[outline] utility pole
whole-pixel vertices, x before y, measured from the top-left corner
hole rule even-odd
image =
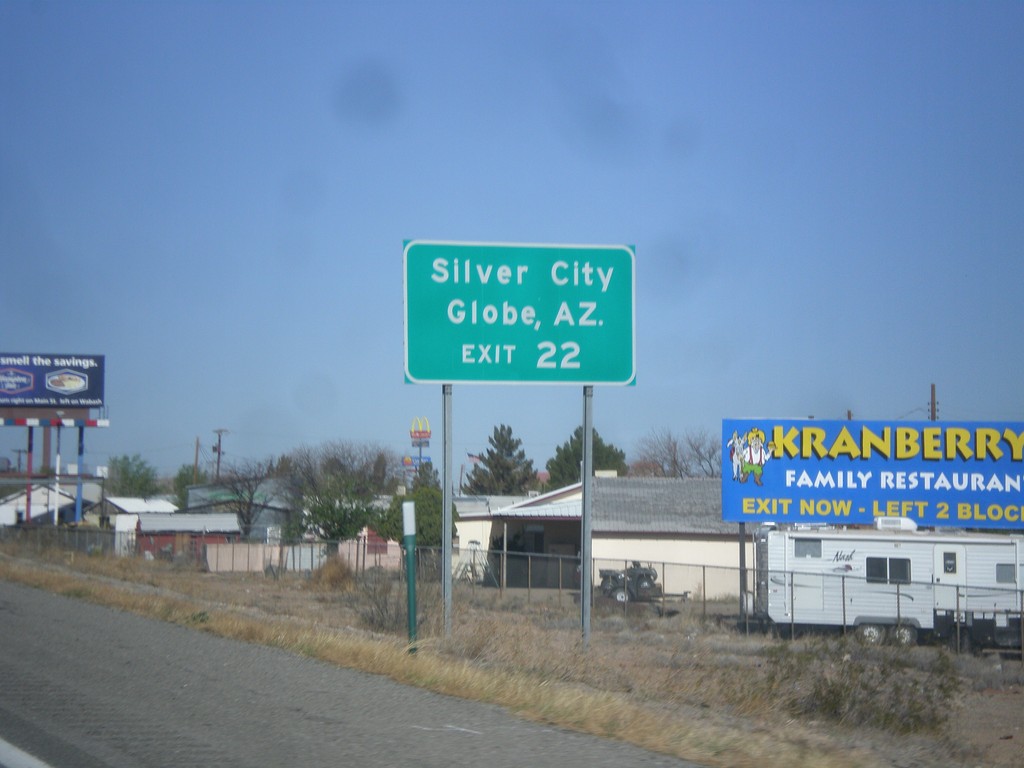
[[[228,429],[220,428],[213,431],[217,436],[217,443],[214,449],[217,455],[215,478],[216,482],[219,482],[220,478],[220,472],[222,452],[222,438],[223,434],[228,433]]]
[[[929,415],[930,421],[937,421],[937,406],[938,404],[936,398],[936,386],[933,382],[931,385],[931,391]]]
[[[194,460],[193,471],[193,485],[198,484],[198,467],[199,451],[200,443],[199,438],[197,435],[195,442]]]
[[[12,449],[12,452],[16,453],[18,458],[18,465],[17,471],[20,475],[22,471],[22,456],[28,452],[24,449]]]

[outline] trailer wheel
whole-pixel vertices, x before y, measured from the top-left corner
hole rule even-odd
[[[899,646],[908,647],[916,645],[918,635],[917,628],[911,625],[901,624],[891,628],[891,636],[894,643]]]
[[[856,636],[861,643],[872,646],[881,645],[885,636],[885,632],[881,626],[873,624],[861,624],[856,629]]]
[[[974,651],[972,639],[969,630],[968,626],[960,626],[959,646],[958,647],[956,629],[955,627],[948,640],[948,647],[955,653],[961,655],[971,655]]]

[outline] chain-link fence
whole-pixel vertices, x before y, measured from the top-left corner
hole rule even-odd
[[[596,559],[593,564],[593,601],[607,612],[673,614],[684,607],[692,615],[733,619],[748,628],[754,618],[792,636],[803,626],[830,627],[843,632],[860,629],[904,632],[903,642],[917,635],[901,628],[933,628],[956,638],[959,649],[961,636],[978,636],[981,621],[987,642],[1002,647],[1020,647],[1024,610],[1024,591],[1013,585],[1001,588],[966,585],[951,588],[916,582],[872,584],[862,576],[763,571],[718,565],[639,561],[627,559]],[[198,535],[155,536],[82,527],[29,527],[0,528],[0,541],[15,542],[31,551],[55,548],[85,553],[167,560],[213,573],[313,574],[332,558],[342,559],[357,577],[387,575],[398,580],[405,580],[403,551],[397,543],[356,539],[337,542],[245,542]],[[578,557],[488,550],[473,546],[452,551],[452,578],[456,595],[470,593],[475,601],[499,603],[510,593],[520,600],[579,605],[581,568]],[[416,573],[419,584],[441,584],[443,552],[438,548],[417,548]]]

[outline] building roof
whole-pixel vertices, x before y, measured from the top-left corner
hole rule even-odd
[[[89,504],[96,503],[102,497],[102,488],[99,483],[91,482],[83,482],[82,487],[83,500]],[[62,475],[60,485],[60,492],[62,497],[68,497],[74,501],[77,496],[77,480],[75,476]],[[21,484],[16,490],[7,495],[0,498],[0,503],[7,503],[16,502],[24,504],[26,496],[25,484]],[[56,493],[56,483],[52,479],[45,482],[33,482],[32,486],[33,500],[34,507],[37,493],[46,493],[48,489]]]
[[[216,513],[210,514],[199,514],[177,513],[170,514],[158,513],[147,513],[139,515],[138,529],[140,533],[223,533],[240,533],[237,515]]]
[[[162,499],[148,499],[132,497],[118,497],[110,496],[105,500],[120,513],[137,514],[164,513],[169,514],[177,511],[177,506],[170,502]]]
[[[238,502],[238,497],[228,484],[214,483],[187,487],[188,509],[214,508],[221,505],[232,504]],[[286,484],[276,478],[266,478],[260,484],[253,498],[254,505],[261,508],[283,510],[290,510],[293,505]]]
[[[723,522],[721,504],[721,478],[659,478],[647,477],[603,478],[599,477],[594,479],[593,531],[603,533],[648,533],[729,535],[737,532],[737,524]]]
[[[460,520],[490,518],[495,510],[504,508],[522,503],[527,499],[523,496],[457,496],[453,500]]]
[[[737,532],[736,523],[723,523],[721,508],[721,478],[595,477],[593,482],[592,529],[595,534],[680,534],[731,535]],[[575,485],[494,511],[493,517],[501,519],[582,519],[582,484]]]

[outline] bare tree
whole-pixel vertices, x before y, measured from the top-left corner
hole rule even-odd
[[[685,477],[683,451],[679,439],[667,428],[660,430],[652,429],[648,435],[640,439],[637,446],[637,454],[638,458],[631,469],[634,474],[642,473],[647,476],[674,477],[678,478]]]
[[[289,532],[295,534],[311,530],[321,537],[329,540],[349,538],[356,535],[372,516],[374,497],[393,493],[400,481],[400,464],[397,455],[387,449],[376,445],[341,442],[329,442],[314,448],[306,447],[298,449],[282,459],[279,465],[279,475],[286,480],[294,507],[304,510],[304,517],[294,520]]]
[[[687,465],[692,476],[697,476],[714,478],[721,477],[722,463],[722,448],[721,441],[713,434],[704,429],[687,431],[684,436],[686,448]]]
[[[267,505],[265,482],[275,475],[275,464],[272,458],[261,461],[246,460],[232,465],[221,476],[220,484],[229,492],[230,496],[227,506],[236,513],[243,537],[248,537],[259,512]]]
[[[334,441],[315,447],[299,448],[283,458],[280,467],[282,475],[288,478],[291,486],[302,495],[311,491],[315,492],[322,483],[329,478],[343,477],[349,480],[362,492],[368,494],[392,494],[402,478],[400,459],[392,450],[373,444],[364,444]]]
[[[678,437],[668,428],[653,430],[639,441],[637,448],[638,459],[631,467],[631,474],[639,475],[683,478],[690,477],[721,477],[721,447],[712,434],[705,430],[691,430]]]

